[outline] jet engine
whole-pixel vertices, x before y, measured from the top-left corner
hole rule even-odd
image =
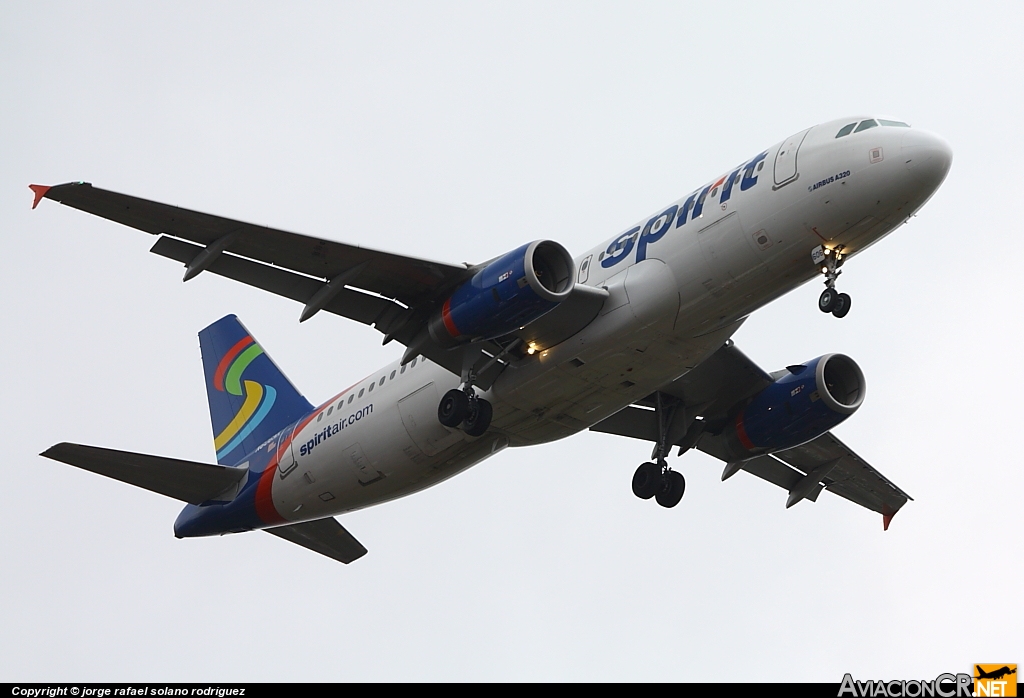
[[[431,337],[441,346],[452,347],[460,343],[480,339],[491,339],[511,332],[546,314],[569,296],[574,286],[574,261],[563,246],[553,241],[539,240],[524,245],[492,261],[456,290],[431,317],[428,326]]]
[[[760,454],[786,450],[815,439],[843,421],[857,410],[863,402],[866,387],[863,373],[853,359],[841,354],[828,354],[799,365],[786,367],[787,373],[756,395],[727,425],[721,435],[731,460],[743,460]]]

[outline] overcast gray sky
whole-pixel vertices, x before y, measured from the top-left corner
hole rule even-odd
[[[226,681],[231,680],[810,680],[930,678],[983,662],[1022,662],[1020,459],[1021,329],[1020,213],[1024,10],[1019,2],[694,3],[4,3],[0,9],[1,422],[7,439],[0,535],[0,680]],[[785,492],[747,475],[720,482],[721,464],[697,452],[672,461],[689,483],[683,503],[668,511],[632,496],[629,478],[651,449],[641,442],[588,433],[541,447],[508,451],[429,491],[342,518],[371,553],[347,567],[262,533],[179,541],[171,533],[179,503],[36,456],[62,440],[213,462],[197,332],[226,313],[236,312],[314,404],[401,354],[373,330],[324,313],[299,326],[297,304],[208,274],[182,286],[180,266],[147,252],[152,237],[47,201],[31,212],[29,184],[87,180],[98,186],[288,230],[446,261],[481,261],[543,236],[578,253],[781,139],[815,123],[861,112],[895,117],[944,136],[955,152],[948,181],[915,220],[847,265],[841,282],[854,307],[842,322],[815,310],[819,284],[804,286],[755,314],[734,339],[768,371],[836,350],[854,357],[868,377],[867,402],[835,433],[914,497],[883,535],[880,517],[831,495],[785,510]]]

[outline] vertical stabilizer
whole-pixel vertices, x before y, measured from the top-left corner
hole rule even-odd
[[[298,391],[234,315],[228,315],[201,331],[199,336],[218,464],[234,465],[274,434],[312,411],[313,407]]]

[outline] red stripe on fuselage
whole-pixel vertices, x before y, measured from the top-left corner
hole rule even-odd
[[[737,417],[735,423],[735,428],[738,439],[743,447],[748,450],[753,450],[755,446],[746,433],[743,421],[743,411]]]
[[[288,521],[278,512],[273,502],[272,490],[274,479],[274,474],[277,472],[282,453],[291,447],[293,435],[298,433],[316,417],[322,410],[322,408],[314,411],[295,427],[288,436],[282,439],[276,449],[273,461],[263,472],[258,483],[255,498],[255,508],[258,516],[265,524],[272,525]]]
[[[240,340],[226,353],[217,366],[214,377],[214,387],[220,391],[224,391],[224,376],[234,358],[247,346],[254,341],[250,334]]]
[[[272,489],[275,474],[279,465],[275,461],[262,473],[258,483],[254,502],[257,515],[263,523],[270,525],[287,522],[278,512],[273,502]]]
[[[456,326],[450,314],[450,298],[444,302],[442,309],[442,319],[445,326],[449,333],[453,337],[459,337],[461,333]]]

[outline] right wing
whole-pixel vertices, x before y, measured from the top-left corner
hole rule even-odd
[[[269,533],[346,564],[358,559],[367,553],[367,549],[356,539],[333,517],[267,529],[265,530]]]
[[[496,359],[512,341],[533,342],[549,348],[579,331],[598,314],[608,292],[580,285],[554,310],[506,338],[448,349],[435,345],[424,330],[429,315],[461,284],[473,276],[483,265],[452,265],[340,243],[206,214],[93,187],[90,183],[80,182],[52,186],[30,185],[35,195],[34,208],[43,197],[160,237],[150,251],[185,264],[185,281],[206,270],[305,304],[299,320],[303,322],[321,309],[369,325],[384,333],[384,344],[396,340],[408,347],[406,359],[420,353],[456,374],[462,373],[467,357],[474,357],[481,369],[477,384],[486,390],[508,362]]]

